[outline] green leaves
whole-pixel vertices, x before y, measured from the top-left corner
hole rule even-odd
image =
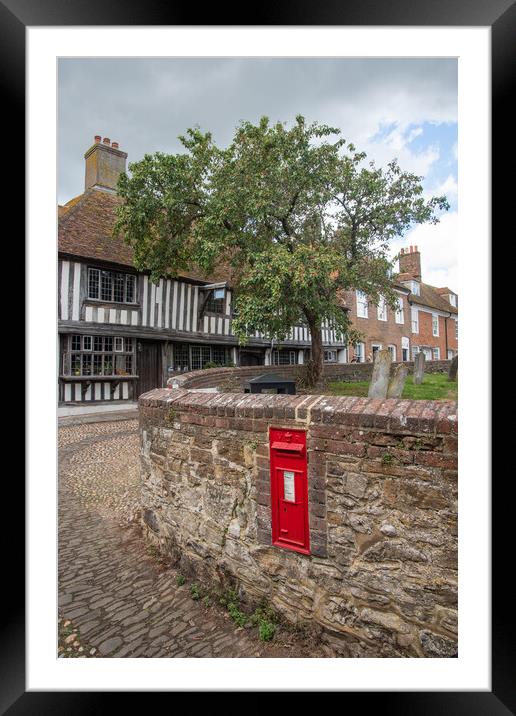
[[[131,176],[121,176],[118,191],[124,201],[119,210],[116,229],[134,249],[136,267],[151,269],[153,279],[197,266],[208,274],[219,264],[232,269],[236,314],[232,327],[242,342],[256,329],[275,339],[286,338],[292,325],[306,320],[314,334],[325,320],[343,333],[350,332],[348,317],[342,306],[342,292],[350,288],[365,291],[374,302],[382,295],[393,306],[396,298],[387,254],[390,241],[406,232],[413,224],[439,221],[439,213],[450,208],[445,196],[424,201],[421,177],[402,171],[395,159],[382,169],[342,138],[338,129],[316,123],[308,124],[300,114],[290,128],[281,123],[271,124],[266,116],[256,124],[244,120],[237,128],[232,143],[224,149],[215,146],[211,134],[192,127],[180,139],[186,152],[174,155],[156,154],[130,165]]]

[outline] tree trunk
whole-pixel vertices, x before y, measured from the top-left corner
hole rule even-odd
[[[311,315],[306,315],[307,321],[311,336],[311,369],[309,372],[309,379],[307,387],[314,387],[321,377],[323,369],[323,355],[322,332],[320,322],[315,316]]]

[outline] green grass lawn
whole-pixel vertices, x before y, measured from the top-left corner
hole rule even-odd
[[[458,396],[458,385],[457,381],[448,381],[447,374],[434,373],[436,374],[425,374],[422,385],[414,385],[413,380],[413,376],[409,375],[406,381],[402,397],[410,399],[443,400],[457,400]],[[369,382],[365,381],[359,382],[352,382],[341,381],[328,383],[327,393],[331,395],[354,396],[367,396],[369,386]]]

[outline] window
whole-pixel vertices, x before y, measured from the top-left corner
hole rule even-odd
[[[395,314],[395,322],[398,324],[404,324],[404,315],[403,298],[398,296],[397,301],[397,306]]]
[[[419,333],[419,332],[418,309],[412,307],[411,311],[412,329],[412,333]]]
[[[413,344],[412,349],[412,355],[413,361],[417,355],[420,351],[419,346],[414,346]]]
[[[191,346],[191,362],[192,370],[202,369],[207,362],[208,364],[211,360],[211,352],[209,346]]]
[[[396,361],[396,346],[394,345],[388,345],[387,347],[389,351],[391,354],[392,361]]]
[[[272,351],[272,365],[290,365],[297,364],[297,351],[293,351],[284,349],[281,349]]]
[[[97,376],[134,375],[134,342],[132,338],[125,338],[118,336],[90,336],[72,335],[70,342],[70,372],[72,376]],[[117,354],[113,356],[113,345]]]
[[[448,349],[447,354],[447,359],[449,360],[453,359],[454,355],[454,351],[452,349]]]
[[[325,350],[324,353],[324,362],[337,362],[337,351],[335,350]]]
[[[457,296],[454,294],[449,294],[449,300],[450,304],[454,307],[457,307]]]
[[[401,341],[402,355],[402,361],[408,361],[409,359],[409,339],[406,337],[402,337]]]
[[[420,295],[420,286],[418,282],[416,281],[411,281],[410,284],[410,288],[411,292],[415,295]]]
[[[433,350],[433,360],[440,360],[440,348],[438,347],[434,347]]]
[[[355,344],[354,349],[356,360],[356,362],[362,363],[365,359],[365,345],[363,342],[359,342]]]
[[[387,307],[386,302],[384,297],[381,297],[377,307],[377,316],[378,320],[385,321],[387,321]]]
[[[458,333],[458,319],[456,319],[455,322],[455,337],[457,341],[459,336]]]
[[[205,307],[205,311],[208,312],[222,314],[224,313],[224,298],[225,294],[224,289],[216,289],[211,292],[208,300]]]
[[[173,352],[173,360],[174,370],[178,372],[188,370],[190,369],[189,350],[189,346],[185,344],[174,345]]]
[[[225,347],[217,346],[212,346],[212,362],[222,366],[229,362],[227,355],[227,350]]]
[[[88,298],[97,300],[121,303],[134,303],[136,300],[136,276],[134,275],[92,268],[88,268]]]
[[[357,310],[357,317],[368,318],[368,301],[367,296],[364,292],[356,290]]]
[[[434,337],[438,337],[439,335],[439,318],[437,314],[432,314],[432,333]]]

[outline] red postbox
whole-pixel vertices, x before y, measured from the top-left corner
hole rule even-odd
[[[272,519],[272,544],[306,554],[310,554],[308,510],[308,497],[306,431],[300,430],[293,430],[270,428],[269,438],[270,442],[271,515]]]

